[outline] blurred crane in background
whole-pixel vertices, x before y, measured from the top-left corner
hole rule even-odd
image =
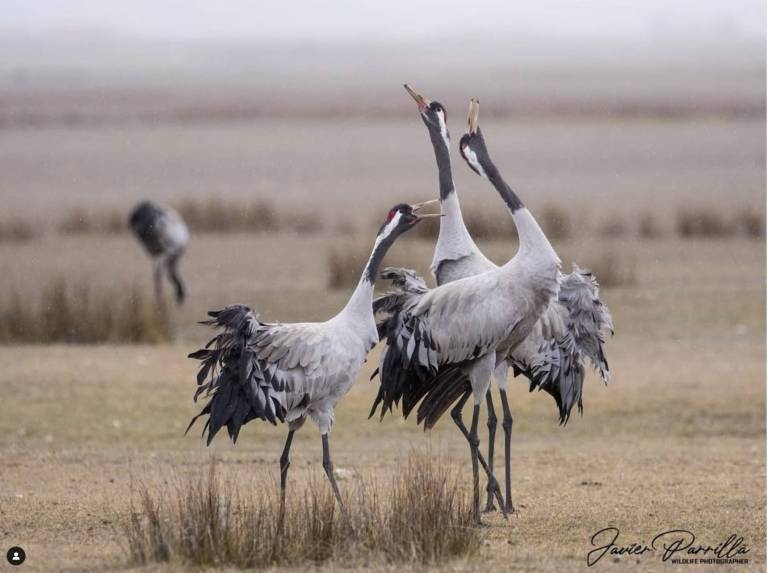
[[[175,288],[175,297],[178,304],[183,303],[186,295],[186,289],[178,271],[178,262],[184,252],[190,237],[188,228],[181,216],[172,208],[158,205],[149,201],[144,201],[135,207],[130,216],[129,223],[132,230],[153,261],[155,290],[158,301],[162,301],[162,278],[164,271]]]

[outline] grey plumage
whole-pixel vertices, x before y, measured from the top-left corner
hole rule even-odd
[[[181,303],[185,299],[186,289],[183,281],[178,271],[178,263],[185,250],[189,240],[189,230],[181,217],[173,208],[161,206],[149,201],[142,201],[131,213],[129,219],[129,225],[149,256],[153,259],[155,289],[158,300],[162,295],[162,275],[165,271],[174,287],[177,302]]]
[[[243,425],[257,419],[272,423],[285,422],[289,423],[289,433],[281,461],[281,486],[283,509],[290,446],[294,432],[309,418],[316,423],[322,436],[324,467],[343,513],[344,508],[333,473],[329,450],[328,434],[334,421],[336,405],[354,383],[369,352],[379,339],[372,310],[373,284],[381,259],[397,237],[420,220],[413,207],[401,204],[392,209],[378,234],[368,262],[363,270],[359,283],[344,308],[326,322],[285,324],[262,322],[247,306],[235,305],[209,314],[212,318],[202,323],[221,330],[204,348],[189,355],[201,361],[194,401],[203,394],[208,400],[202,411],[191,420],[187,432],[199,417],[207,416],[203,432],[209,445],[221,427],[226,427],[232,441],[236,442]]]
[[[509,444],[512,422],[506,398],[507,370],[511,364],[516,374],[524,373],[531,381],[531,388],[543,389],[554,397],[562,424],[566,422],[574,405],[582,406],[581,396],[584,374],[581,356],[591,357],[606,381],[608,369],[602,347],[604,327],[610,324],[610,315],[599,300],[596,281],[577,270],[565,277],[557,271],[554,286],[547,275],[533,272],[528,276],[518,278],[544,299],[559,292],[531,311],[530,299],[524,296],[508,301],[525,309],[519,316],[510,315],[509,332],[514,334],[495,346],[495,368],[487,373],[489,379],[493,375],[501,393],[504,410],[505,456],[507,471],[507,502],[503,509],[512,510],[509,462]],[[407,329],[408,318],[414,299],[428,296],[423,291],[426,286],[421,280],[418,292],[405,293],[415,279],[411,276],[409,282],[401,281],[378,303],[390,311],[379,325],[380,335],[388,341],[380,370],[382,383],[371,413],[380,405],[382,415],[400,402],[406,417],[420,399],[417,419],[429,427],[457,400],[458,404],[453,413],[454,420],[467,437],[460,414],[471,382],[464,374],[469,364],[456,364],[429,378],[416,369],[416,375],[403,371],[402,365],[391,359],[392,348],[403,347],[402,331]],[[460,283],[467,278],[491,273],[500,268],[483,255],[467,231],[452,180],[447,142],[443,145],[432,133],[432,123],[422,111],[424,121],[430,131],[439,171],[441,211],[443,217],[432,263],[432,271],[439,285]],[[461,154],[476,173],[490,180],[513,215],[524,209],[521,201],[506,183],[488,155],[483,136],[477,124],[477,104],[473,101],[470,108],[469,129],[460,142]],[[548,243],[540,240],[537,246],[543,259],[558,260]],[[489,507],[492,507],[493,437],[489,446]],[[454,336],[463,336],[466,332],[464,323],[452,324]],[[451,312],[458,316],[462,310],[473,318],[477,317],[468,304],[464,309],[452,308]],[[478,292],[477,305],[485,304],[486,293]],[[495,419],[489,394],[489,419]],[[516,323],[520,316],[528,317],[525,323]],[[522,249],[526,238],[520,232]],[[390,384],[384,383],[389,369]],[[489,339],[499,333],[489,332]],[[533,324],[530,317],[537,317]]]
[[[461,276],[455,272],[457,263],[489,263],[473,242],[463,222],[450,171],[449,142],[445,110],[441,104],[428,101],[405,85],[416,102],[432,142],[438,167],[442,218],[432,268],[439,282],[436,288],[402,298],[402,307],[380,329],[386,337],[387,344],[379,369],[380,388],[370,415],[380,406],[382,415],[400,402],[405,416],[420,402],[417,421],[430,428],[456,399],[463,405],[470,391],[475,401],[471,430],[467,431],[459,417],[454,419],[469,443],[472,457],[475,492],[475,518],[479,522],[478,463],[482,463],[477,446],[477,424],[480,404],[484,399],[499,356],[503,356],[523,340],[532,329],[556,292],[560,261],[536,221],[510,187],[498,188],[518,231],[520,246],[517,254],[503,266]]]

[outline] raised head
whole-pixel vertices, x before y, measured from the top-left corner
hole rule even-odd
[[[468,116],[468,126],[467,131],[462,137],[459,144],[459,150],[462,157],[473,171],[484,178],[489,178],[494,167],[489,154],[481,131],[479,125],[479,101],[473,98],[470,102]]]
[[[432,101],[428,100],[413,90],[408,84],[403,84],[406,90],[417,103],[418,109],[423,121],[429,130],[433,143],[442,142],[446,148],[450,148],[450,137],[447,126],[447,114],[443,105],[436,101]]]

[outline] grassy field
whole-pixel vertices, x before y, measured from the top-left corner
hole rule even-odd
[[[278,224],[261,233],[195,234],[180,267],[190,289],[185,307],[172,310],[173,342],[154,345],[0,345],[0,460],[0,545],[25,547],[28,571],[99,571],[131,569],[121,543],[132,494],[141,483],[153,490],[204,469],[215,459],[221,473],[245,488],[278,481],[278,460],[287,428],[249,424],[235,448],[222,437],[206,449],[196,434],[182,435],[199,406],[192,404],[197,364],[185,357],[211,335],[195,323],[209,310],[236,302],[250,305],[269,321],[323,320],[342,306],[350,290],[328,270],[334,255],[341,273],[367,248],[387,208],[399,201],[421,201],[437,195],[436,172],[426,133],[397,79],[381,115],[363,116],[372,99],[353,102],[358,112],[347,115],[334,88],[326,94],[336,111],[268,119],[250,112],[230,118],[201,114],[186,122],[183,115],[120,115],[119,120],[67,120],[69,105],[80,114],[138,101],[135,94],[92,93],[89,99],[39,96],[66,108],[55,122],[12,122],[38,105],[22,93],[0,97],[0,196],[3,201],[0,232],[0,305],[15,295],[33,303],[58,279],[75,289],[87,284],[95,294],[151,290],[150,263],[128,233],[78,232],[83,223],[71,213],[109,213],[117,224],[137,200],[259,202],[276,207]],[[673,229],[682,209],[730,219],[747,210],[762,220],[765,207],[765,155],[764,70],[741,87],[749,94],[749,113],[722,114],[722,106],[612,115],[598,106],[587,113],[516,115],[515,100],[500,89],[497,101],[456,87],[444,100],[454,141],[462,134],[467,96],[478,95],[487,103],[483,130],[497,162],[535,215],[553,206],[569,218],[570,235],[554,243],[567,271],[573,262],[593,268],[606,286],[600,292],[613,313],[617,333],[607,346],[613,381],[606,389],[591,375],[585,387],[585,413],[559,428],[553,401],[516,378],[510,391],[513,416],[513,494],[519,513],[505,522],[499,515],[488,516],[479,554],[434,569],[461,571],[568,571],[585,569],[592,534],[607,526],[619,527],[624,542],[648,542],[659,531],[690,529],[703,544],[716,544],[732,533],[744,536],[751,570],[765,570],[765,374],[765,239],[737,235],[684,239]],[[330,442],[343,490],[352,490],[359,476],[388,480],[414,455],[432,454],[459,470],[467,492],[472,486],[467,445],[447,417],[429,434],[396,417],[371,422],[366,418],[377,387],[367,380],[379,355],[375,349],[358,382],[340,405]],[[311,477],[322,478],[320,437],[309,423],[298,433],[292,455],[289,495],[300,496]],[[501,225],[509,224],[497,196],[461,163],[455,152],[455,180],[464,206],[497,214]],[[399,240],[384,262],[427,272],[435,242],[410,234]],[[606,570],[670,571],[675,568],[655,555],[599,563]],[[495,237],[478,243],[493,260],[504,261],[516,251],[515,241]],[[547,106],[557,78],[547,76],[530,98]],[[676,102],[688,105],[691,77],[674,77]],[[372,570],[398,570],[402,567],[378,559],[361,565]],[[730,92],[739,90],[697,72],[697,80]],[[329,562],[322,570],[349,568],[349,563]],[[270,103],[239,97],[250,107]],[[655,230],[639,238],[639,223]],[[534,89],[515,79],[517,90]]]
[[[691,529],[702,541],[715,543],[735,532],[745,537],[753,570],[765,567],[765,445],[764,242],[741,239],[695,242],[666,239],[632,244],[619,252],[632,259],[636,274],[631,284],[604,289],[603,294],[613,313],[618,332],[607,347],[614,381],[605,389],[592,376],[586,387],[585,414],[558,428],[554,404],[545,394],[529,394],[520,379],[512,384],[514,500],[521,512],[505,523],[498,515],[490,516],[479,556],[450,563],[451,570],[572,570],[584,567],[590,536],[602,527],[617,526],[626,541],[646,541],[659,531],[675,528]],[[246,486],[254,476],[278,476],[278,459],[286,428],[249,425],[235,448],[220,438],[207,450],[195,435],[182,434],[196,408],[191,401],[196,363],[184,357],[208,333],[190,324],[208,306],[238,300],[260,307],[271,318],[322,317],[343,301],[346,292],[325,292],[323,265],[310,248],[315,239],[295,237],[284,246],[297,256],[287,260],[269,247],[276,238],[232,236],[202,238],[186,266],[195,294],[177,320],[183,336],[179,343],[157,346],[25,346],[0,348],[1,387],[6,397],[0,424],[0,512],[3,524],[0,534],[5,545],[21,544],[28,552],[28,570],[85,570],[124,569],[127,559],[119,544],[121,522],[126,519],[132,484],[160,485],[178,475],[188,475],[216,458],[222,471]],[[376,358],[375,352],[359,381],[340,406],[331,441],[337,467],[349,471],[341,487],[350,487],[355,475],[390,476],[414,451],[435,453],[460,468],[471,488],[467,448],[448,418],[426,435],[412,422],[391,418],[382,423],[365,420],[376,387],[367,380]],[[297,436],[291,473],[291,493],[297,496],[310,473],[322,477],[319,435],[309,424]],[[246,243],[262,254],[263,273],[238,272],[226,286],[212,276],[212,252],[237,253],[226,263],[236,270],[254,255],[234,248]],[[415,240],[391,257],[394,264],[401,257],[429,261],[430,243]],[[595,246],[588,241],[558,248],[565,262],[585,259]],[[63,246],[83,254],[73,265],[93,260],[86,246],[91,239],[67,239]],[[655,556],[639,558],[638,570],[669,570]],[[510,249],[509,245],[484,245],[497,258]],[[294,284],[294,269],[302,269],[307,279],[299,287]],[[126,238],[116,238],[114,248],[121,251]],[[386,563],[374,562],[368,568],[387,569]],[[136,253],[136,269],[144,270]]]

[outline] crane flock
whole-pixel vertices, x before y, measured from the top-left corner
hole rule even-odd
[[[280,460],[281,514],[284,509],[291,446],[294,435],[309,417],[321,433],[323,466],[344,518],[349,522],[333,469],[328,441],[337,405],[354,384],[370,351],[381,341],[383,347],[378,368],[379,388],[369,415],[382,417],[398,408],[405,418],[416,409],[417,423],[431,429],[447,410],[469,445],[473,476],[473,518],[480,524],[480,466],[487,476],[486,511],[512,512],[511,459],[512,416],[507,395],[509,369],[528,378],[530,390],[543,390],[554,398],[561,425],[567,422],[575,404],[580,412],[587,359],[606,384],[610,377],[604,350],[606,335],[614,331],[609,311],[600,300],[596,277],[576,266],[570,274],[561,273],[559,258],[537,221],[491,159],[479,122],[479,102],[471,99],[466,132],[458,143],[461,157],[476,174],[489,181],[501,199],[520,239],[517,254],[501,266],[494,263],[479,250],[466,227],[452,176],[447,112],[441,103],[428,100],[406,85],[429,135],[438,168],[439,199],[412,205],[398,204],[388,211],[358,282],[346,305],[328,321],[286,324],[261,322],[254,310],[239,304],[210,313],[205,323],[219,331],[203,349],[189,355],[200,361],[195,402],[202,396],[208,400],[186,431],[202,416],[207,445],[223,427],[235,443],[243,425],[253,420],[288,424],[288,433]],[[164,269],[175,286],[177,301],[182,302],[185,290],[176,267],[190,234],[176,212],[144,202],[131,215],[131,227],[155,261],[155,282],[158,295]],[[439,217],[440,227],[431,266],[436,285],[431,287],[410,269],[380,268],[384,255],[398,237],[427,217]],[[504,436],[505,492],[494,475],[494,443],[497,421],[490,389],[494,381],[501,401]],[[480,409],[487,404],[489,441],[487,461],[480,451],[478,433]],[[374,300],[374,286],[377,278],[391,281],[391,289]],[[474,405],[468,429],[461,412],[471,396]],[[440,214],[419,213],[428,204],[439,202]]]

